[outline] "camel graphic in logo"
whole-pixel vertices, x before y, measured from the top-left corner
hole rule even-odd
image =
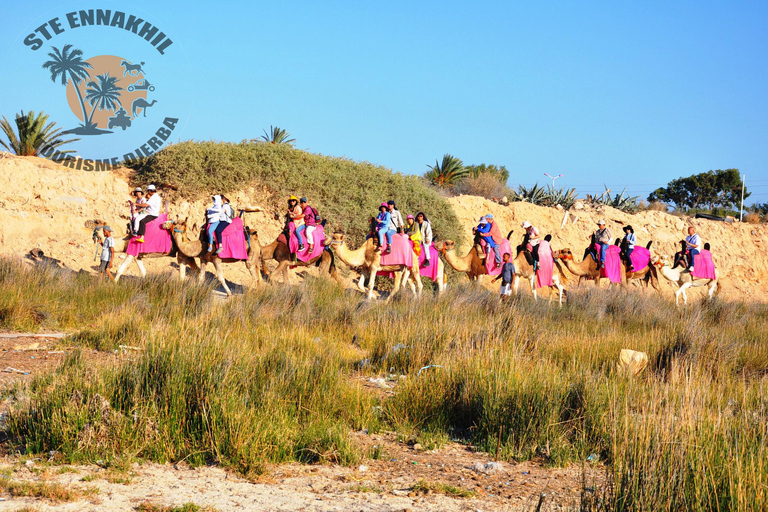
[[[137,121],[137,116],[147,117],[147,110],[158,101],[154,99],[149,101],[148,95],[155,90],[155,85],[149,83],[143,68],[145,61],[134,65],[129,59],[112,55],[100,55],[83,60],[83,51],[68,44],[62,48],[52,47],[53,51],[48,54],[51,59],[42,65],[49,72],[52,81],[66,87],[66,98],[71,111],[80,121],[80,125],[63,133],[82,135],[95,135],[110,134],[114,128],[120,128],[124,131]]]

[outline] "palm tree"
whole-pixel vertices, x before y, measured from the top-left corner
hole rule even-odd
[[[99,110],[107,109],[114,112],[119,104],[122,108],[119,91],[123,91],[124,89],[116,85],[117,77],[110,77],[108,73],[97,75],[98,82],[92,81],[87,83],[86,95],[85,98],[93,108],[88,119],[88,124],[92,124],[92,119],[97,106]]]
[[[442,187],[451,187],[465,178],[469,172],[461,160],[449,154],[445,154],[441,164],[437,160],[434,166],[427,165],[430,170],[425,174],[425,178],[429,179],[433,184]]]
[[[265,129],[264,134],[261,138],[263,141],[268,142],[274,144],[287,144],[293,146],[295,139],[291,138],[289,139],[290,135],[287,131],[276,126],[270,126],[270,130],[269,134]]]
[[[83,52],[79,49],[75,49],[70,52],[72,45],[69,44],[64,46],[61,51],[57,48],[53,46],[53,52],[47,54],[53,59],[44,63],[42,67],[50,71],[53,83],[60,78],[62,85],[66,86],[68,79],[72,81],[74,87],[77,94],[83,113],[84,127],[87,129],[93,126],[90,122],[83,98],[78,86],[81,82],[90,77],[89,73],[86,69],[92,69],[92,65],[86,61],[82,60]]]
[[[4,116],[0,122],[0,127],[8,139],[8,145],[1,139],[0,144],[9,151],[21,156],[34,156],[41,155],[49,156],[56,148],[81,139],[60,140],[61,129],[55,127],[56,122],[51,122],[46,125],[49,116],[42,112],[36,115],[31,111],[25,115],[23,111],[16,115],[15,121],[17,128],[18,136],[11,124]],[[73,150],[58,151],[62,154],[74,153]]]

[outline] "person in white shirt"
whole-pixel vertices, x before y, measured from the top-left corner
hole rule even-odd
[[[222,233],[229,225],[235,217],[234,209],[231,205],[229,200],[223,193],[221,196],[221,211],[219,217],[219,222],[214,232],[216,242],[218,246],[215,252],[218,256],[223,250],[222,241]]]
[[[538,267],[538,253],[540,238],[540,231],[527,220],[522,223],[521,227],[525,229],[525,233],[528,237],[528,241],[532,248],[532,253],[534,261],[534,268],[537,269]]]
[[[140,243],[144,243],[144,235],[146,231],[146,225],[157,218],[160,214],[162,203],[162,199],[156,191],[156,187],[150,184],[147,188],[147,202],[145,212],[143,216],[139,221],[138,226],[138,237],[134,240]]]
[[[143,216],[147,201],[141,187],[136,187],[132,193],[135,198],[135,202],[128,201],[131,211],[131,235],[136,236],[139,221]]]
[[[394,231],[401,234],[405,225],[403,218],[400,212],[396,207],[394,200],[389,200],[387,203],[390,214],[390,221],[389,230]]]
[[[700,236],[696,232],[696,228],[692,226],[688,228],[688,235],[685,240],[688,253],[688,264],[687,268],[690,270],[693,270],[694,262],[694,256],[699,254],[700,250],[702,244]]]

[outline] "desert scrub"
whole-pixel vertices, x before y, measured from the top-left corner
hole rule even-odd
[[[663,509],[668,510],[760,510],[768,507],[768,330],[768,305],[720,300],[676,308],[664,297],[634,289],[574,289],[563,308],[522,294],[501,305],[495,292],[460,283],[441,296],[404,297],[389,304],[365,301],[325,279],[308,279],[298,286],[268,287],[219,303],[209,302],[210,288],[157,283],[157,297],[141,284],[107,288],[91,280],[93,297],[109,296],[109,314],[101,320],[78,308],[79,280],[2,264],[6,286],[16,279],[24,285],[13,291],[13,305],[49,308],[57,322],[91,321],[81,338],[105,347],[131,335],[144,351],[96,368],[75,351],[54,373],[40,375],[11,393],[17,404],[9,413],[7,433],[13,446],[37,454],[59,449],[65,461],[186,460],[195,464],[215,462],[247,474],[263,471],[267,463],[286,461],[352,464],[364,454],[351,440],[349,430],[389,428],[423,443],[459,440],[510,461],[539,457],[554,466],[600,460],[608,472],[607,504],[611,510]],[[647,352],[650,364],[640,376],[629,376],[615,366],[622,347]],[[392,394],[380,395],[360,386],[366,378],[391,374],[397,383]],[[61,297],[70,302],[58,306],[51,297]]]
[[[362,242],[368,230],[368,218],[377,215],[378,204],[393,198],[403,214],[424,211],[432,222],[436,238],[462,240],[459,223],[449,204],[417,176],[406,176],[367,162],[357,162],[344,158],[323,156],[292,148],[288,145],[277,145],[245,141],[238,143],[207,141],[185,141],[166,147],[154,155],[134,165],[136,172],[133,179],[138,186],[152,183],[170,187],[183,197],[194,198],[209,196],[212,191],[228,193],[253,184],[264,185],[274,193],[273,204],[282,208],[288,195],[306,196],[329,222],[328,228],[345,232],[356,246]]]

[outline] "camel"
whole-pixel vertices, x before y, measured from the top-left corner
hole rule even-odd
[[[147,272],[142,260],[146,258],[170,257],[171,253],[143,253],[135,257],[131,255],[127,255],[125,259],[118,268],[114,280],[117,283],[121,277],[132,262],[135,262],[140,272],[142,278],[146,278]],[[176,257],[180,270],[181,279],[184,280],[186,272],[186,267],[189,266],[194,269],[199,269],[194,259],[177,252]],[[92,220],[85,223],[86,228],[93,229],[93,238],[96,243],[103,242],[103,236],[102,229],[107,223],[101,220]],[[115,253],[126,252],[131,237],[128,233],[123,239],[119,238],[115,239],[115,245],[114,249]],[[163,229],[172,229],[172,223],[168,222],[163,224]]]
[[[382,271],[395,272],[395,283],[391,294],[387,299],[388,303],[400,290],[404,281],[408,281],[417,296],[420,295],[423,287],[418,270],[419,266],[416,254],[412,252],[413,260],[413,272],[404,265],[392,265],[382,266],[380,262],[381,250],[375,246],[372,238],[367,239],[363,245],[356,250],[352,250],[345,245],[344,233],[333,233],[330,244],[339,259],[349,267],[362,269],[363,277],[360,282],[368,277],[369,283],[367,293],[367,299],[373,299],[373,291],[377,272]]]
[[[516,255],[513,261],[515,268],[515,274],[517,277],[514,282],[514,291],[517,295],[520,280],[525,279],[529,281],[535,301],[538,297],[536,282],[536,276],[533,266],[533,256],[527,248],[528,242],[527,234],[523,239],[523,243],[516,248]],[[565,276],[559,263],[556,257],[554,262],[555,268],[552,277],[553,284],[550,288],[558,291],[559,297],[559,304],[562,305],[562,301],[564,290],[560,275],[565,280]],[[511,236],[512,230],[508,236]]]
[[[157,102],[157,100],[154,100],[150,103],[145,100],[145,99],[140,97],[134,100],[132,104],[132,116],[133,118],[137,117],[137,110],[142,109],[144,117],[146,117],[146,110]]]
[[[715,279],[702,279],[692,277],[689,271],[685,267],[677,268],[671,268],[667,257],[656,254],[651,259],[653,265],[658,268],[664,278],[679,286],[675,293],[675,302],[677,307],[679,304],[679,296],[682,295],[684,300],[684,305],[687,305],[687,298],[686,289],[693,287],[708,286],[708,297],[711,301],[720,288],[719,279],[719,272],[715,268]]]
[[[173,228],[172,237],[173,244],[179,255],[193,259],[200,259],[200,266],[199,281],[203,281],[205,277],[206,264],[213,263],[217,277],[229,298],[232,294],[224,278],[220,263],[236,263],[244,260],[228,258],[220,258],[212,252],[208,252],[200,239],[192,240],[187,237],[187,219],[171,223]],[[258,243],[251,243],[247,253],[249,258],[243,262],[257,286],[262,282],[260,270],[263,266],[261,247]],[[180,269],[183,280],[184,278],[184,268],[180,262]],[[251,231],[249,236],[254,237],[257,232]]]
[[[327,273],[335,280],[341,284],[342,280],[336,267],[332,251],[324,250],[321,255],[307,262],[302,261],[297,258],[292,260],[290,250],[281,236],[277,236],[279,237],[269,245],[260,245],[260,249],[262,254],[262,262],[272,259],[279,263],[273,274],[282,274],[282,279],[283,283],[288,283],[288,269],[292,266],[309,267],[314,265],[318,267],[321,275]],[[251,237],[251,244],[259,244],[258,236],[254,233]]]
[[[595,280],[596,286],[600,287],[600,281],[605,278],[600,276],[600,271],[598,270],[596,261],[590,255],[585,255],[584,259],[580,262],[576,263],[573,256],[571,249],[567,248],[555,251],[555,258],[563,261],[566,267],[571,273],[580,278],[579,281],[583,278]],[[625,265],[622,260],[619,265],[621,265],[622,285],[626,284],[627,274],[625,270]]]

